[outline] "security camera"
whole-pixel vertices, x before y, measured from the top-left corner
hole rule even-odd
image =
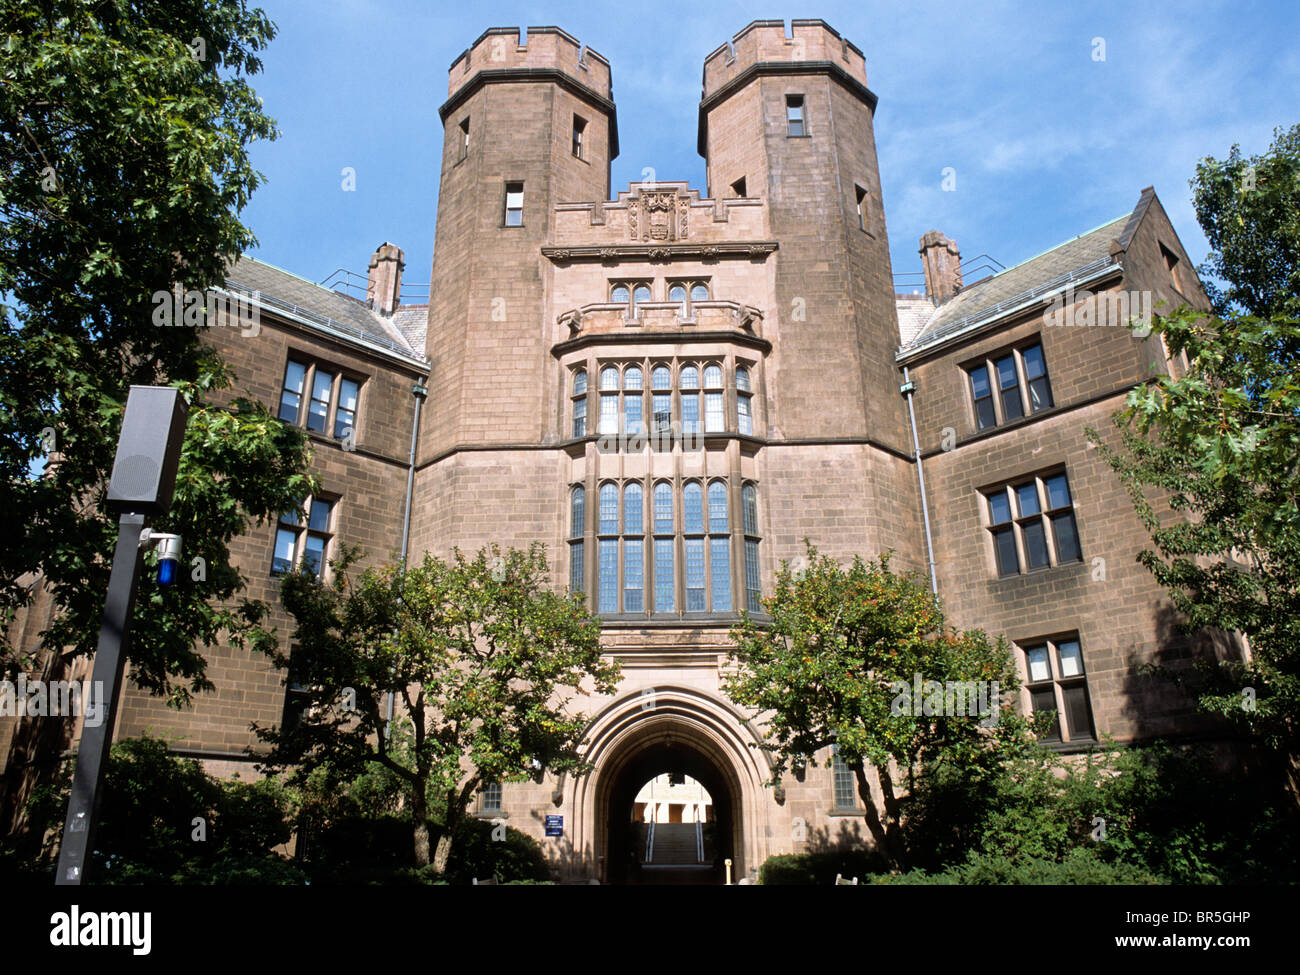
[[[158,584],[164,586],[175,584],[182,550],[182,536],[175,534],[159,533],[145,528],[141,534],[140,545],[145,550],[156,548],[159,556],[158,571]]]

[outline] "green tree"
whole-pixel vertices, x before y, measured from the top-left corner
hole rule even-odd
[[[1169,592],[1189,634],[1208,629],[1245,634],[1249,644],[1249,660],[1203,661],[1199,703],[1207,711],[1229,718],[1268,750],[1287,755],[1292,792],[1300,797],[1300,775],[1296,764],[1300,690],[1300,436],[1300,128],[1278,132],[1269,153],[1243,158],[1235,145],[1227,160],[1204,159],[1191,183],[1198,219],[1213,249],[1201,271],[1213,303],[1210,312],[1185,306],[1155,320],[1151,332],[1162,335],[1173,356],[1185,355],[1189,368],[1176,378],[1163,374],[1133,390],[1114,422],[1123,434],[1119,450],[1108,447],[1094,430],[1087,431],[1127,488],[1155,546],[1137,557]]]
[[[305,442],[251,403],[218,410],[210,401],[232,381],[197,327],[156,327],[156,294],[179,286],[199,293],[223,283],[226,262],[256,242],[237,217],[261,179],[249,164],[247,145],[276,134],[246,78],[261,69],[257,54],[275,34],[264,13],[235,0],[182,0],[161,4],[138,0],[0,0],[0,397],[0,506],[6,521],[6,543],[0,547],[0,631],[30,599],[33,574],[53,590],[60,617],[43,642],[75,653],[92,650],[116,527],[104,511],[103,495],[130,384],[173,384],[183,387],[193,404],[174,512],[162,527],[185,535],[187,559],[203,558],[184,585],[141,599],[135,627],[132,674],[144,686],[180,701],[208,685],[196,646],[226,630],[237,640],[260,613],[256,606],[215,609],[243,584],[230,564],[225,544],[253,521],[286,508],[305,493]],[[0,667],[29,666],[32,647],[0,645]]]
[[[897,867],[907,859],[899,789],[911,783],[918,767],[955,765],[971,773],[996,766],[1000,742],[1024,737],[1025,724],[1003,705],[998,695],[1013,693],[1019,685],[1005,642],[992,643],[980,630],[957,633],[947,626],[938,601],[916,577],[892,572],[887,553],[877,562],[856,558],[847,569],[808,546],[807,569],[797,574],[783,563],[772,596],[764,601],[772,621],[760,623],[746,615],[733,632],[731,657],[739,666],[725,681],[726,693],[739,705],[757,710],[767,726],[767,748],[774,755],[774,782],[790,769],[814,763],[814,753],[833,744],[855,776],[868,828],[879,850]],[[984,715],[970,699],[963,708],[949,683],[987,682]],[[873,766],[881,787],[883,809],[877,806],[866,774]],[[922,689],[921,701],[912,694],[918,680]],[[896,782],[890,761],[906,781]]]
[[[294,768],[298,778],[327,762],[343,776],[375,762],[393,772],[407,787],[416,865],[445,873],[453,840],[481,783],[515,781],[587,768],[578,753],[587,718],[567,708],[574,693],[612,693],[618,680],[618,666],[601,658],[598,622],[576,598],[545,588],[550,571],[543,547],[537,542],[527,551],[484,548],[471,561],[458,551],[449,563],[426,554],[421,564],[367,570],[354,580],[347,557],[334,564],[334,579],[328,586],[306,571],[289,574],[282,583],[282,599],[295,620],[292,657],[267,646],[279,666],[290,668],[298,685],[306,687],[303,715],[294,728],[257,730],[272,747],[265,768]],[[388,695],[395,695],[411,724],[409,741],[399,750],[390,742],[386,705]],[[442,829],[431,858],[430,824],[440,818]]]

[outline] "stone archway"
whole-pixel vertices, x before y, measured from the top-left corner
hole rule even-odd
[[[772,795],[761,786],[768,775],[764,754],[750,745],[758,743],[753,731],[727,703],[690,688],[659,686],[620,698],[593,719],[586,758],[596,766],[592,774],[574,782],[575,838],[595,856],[597,874],[603,883],[628,882],[632,836],[630,815],[637,790],[649,779],[664,772],[681,772],[700,782],[712,797],[717,821],[714,836],[718,867],[717,882],[722,882],[722,859],[731,858],[733,883],[767,856],[767,809]]]

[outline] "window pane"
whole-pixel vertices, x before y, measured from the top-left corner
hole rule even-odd
[[[326,420],[334,378],[334,374],[318,369],[313,379],[311,400],[307,422],[308,429],[323,433],[326,428]]]
[[[1023,349],[1022,354],[1026,378],[1032,380],[1046,375],[1045,365],[1040,344]]]
[[[585,394],[587,390],[587,374],[585,370],[579,370],[574,374],[573,387],[573,395],[579,395]]]
[[[736,371],[736,386],[739,391],[749,392],[751,390],[749,373],[747,369],[743,367],[738,367]]]
[[[999,576],[1013,575],[1018,573],[1019,567],[1014,538],[1012,529],[1008,527],[994,532],[995,548]]]
[[[1044,377],[1029,381],[1029,388],[1031,408],[1033,412],[1050,407],[1054,405],[1048,379]]]
[[[996,424],[996,419],[992,396],[975,402],[976,409],[978,429],[986,429]]]
[[[714,533],[726,533],[729,529],[726,485],[720,481],[712,481],[709,486],[709,532]]]
[[[611,302],[616,303],[626,303],[629,298],[629,291],[627,287],[618,284],[611,291]]]
[[[1018,485],[1015,489],[1018,510],[1021,517],[1038,514],[1040,510],[1036,482],[1030,482],[1026,484]]]
[[[665,366],[655,366],[652,371],[652,388],[658,390],[664,390],[671,389],[671,372],[669,368]]]
[[[741,434],[752,435],[753,431],[750,397],[747,395],[739,394],[737,400],[739,431]]]
[[[987,367],[982,366],[975,369],[971,370],[970,375],[973,395],[975,399],[980,399],[991,395],[991,390],[990,386]]]
[[[665,429],[669,428],[671,423],[671,393],[655,393],[652,398],[653,420],[656,428]]]
[[[751,485],[745,485],[742,490],[742,497],[744,532],[750,535],[757,535],[756,489]]]
[[[839,756],[838,745],[834,745],[832,764],[835,808],[840,809],[854,808],[856,804],[856,776],[854,772]]]
[[[695,284],[691,290],[691,297],[693,301],[703,301],[709,299],[709,291],[707,286],[702,284]]]
[[[1030,568],[1040,568],[1048,565],[1048,559],[1044,528],[1041,520],[1036,519],[1031,523],[1023,526],[1023,539],[1027,561]]]
[[[699,394],[684,394],[681,399],[682,415],[682,428],[684,433],[696,433],[699,429]]]
[[[599,534],[614,534],[618,532],[618,488],[613,484],[607,483],[600,486],[598,530]]]
[[[1065,475],[1057,475],[1044,479],[1047,492],[1049,509],[1057,509],[1070,506],[1071,500]]]
[[[318,575],[322,575],[325,565],[325,555],[326,541],[323,537],[312,534],[308,534],[305,541],[304,552],[304,562],[308,570]]]
[[[1078,640],[1066,640],[1058,643],[1058,654],[1061,677],[1067,677],[1080,676],[1083,672],[1081,652]]]
[[[997,492],[988,496],[990,512],[990,523],[994,525],[1006,523],[1011,520],[1010,504],[1004,491],[999,489]]]
[[[634,288],[633,297],[634,302],[651,301],[651,289],[647,286],[643,285],[639,285]]]
[[[1052,686],[1030,691],[1032,709],[1035,714],[1048,711],[1055,712],[1056,708],[1055,694]],[[1059,714],[1043,737],[1044,741],[1060,741]]]
[[[341,378],[340,384],[339,409],[345,409],[351,412],[356,411],[359,385],[356,381],[346,378]]]
[[[723,380],[721,367],[715,364],[712,364],[705,367],[704,374],[704,387],[710,389],[721,388],[723,384]]]
[[[577,538],[582,537],[585,529],[585,488],[578,486],[573,489],[571,496],[571,514],[570,537]]]
[[[618,434],[618,394],[601,394],[600,401],[599,434]]]
[[[683,530],[688,533],[700,533],[704,532],[703,521],[703,507],[702,503],[703,493],[701,485],[697,482],[692,481],[687,483],[684,488],[683,515]]]
[[[758,555],[758,541],[747,539],[745,544],[746,560],[746,577],[747,605],[750,612],[762,612],[760,599]]]
[[[1006,356],[996,362],[995,367],[997,371],[999,387],[1002,391],[1002,404],[1004,419],[1011,420],[1023,416],[1023,407],[1020,396],[1016,371],[1015,367],[1014,356]]]
[[[355,413],[350,410],[345,410],[341,404],[336,410],[334,433],[335,439],[343,439],[355,434]]]
[[[672,539],[656,539],[654,545],[655,573],[655,612],[671,612],[674,608],[674,558],[673,547],[674,543]]]
[[[613,367],[607,367],[601,370],[600,381],[600,387],[602,391],[619,389],[619,377],[618,370]]]
[[[681,285],[673,285],[669,290],[669,301],[685,301],[687,292],[685,287]]]
[[[711,584],[712,612],[729,612],[731,608],[731,582],[729,565],[730,543],[729,538],[710,538],[710,558],[712,575]]]
[[[643,432],[642,417],[643,400],[639,394],[624,395],[624,430],[630,434]]]
[[[705,582],[704,555],[704,541],[698,538],[685,540],[686,612],[702,612],[705,608],[704,586]]]
[[[643,494],[641,485],[633,483],[627,485],[624,491],[624,534],[641,534],[644,529],[643,506]]]
[[[637,613],[644,611],[644,560],[643,543],[641,539],[626,539],[624,543],[624,612]]]
[[[667,482],[659,482],[654,489],[654,532],[659,533],[669,533],[674,532],[672,502],[672,488]]]
[[[507,191],[507,206],[511,208],[520,208],[523,204],[523,193],[521,184],[509,184]]]
[[[1081,560],[1081,551],[1077,534],[1077,528],[1074,516],[1071,512],[1052,516],[1053,533],[1055,537],[1058,564]]]
[[[598,612],[612,613],[617,611],[617,583],[618,555],[617,540],[603,539],[598,542]]]
[[[308,526],[311,530],[325,532],[329,531],[329,519],[332,506],[330,502],[322,500],[313,500],[310,509]]]
[[[587,402],[585,396],[574,400],[573,437],[578,438],[586,435],[586,416]]]
[[[705,393],[705,432],[719,432],[725,430],[723,393]]]
[[[486,812],[499,812],[502,808],[502,785],[498,782],[484,784],[482,792],[482,809]]]
[[[699,389],[698,369],[693,366],[684,366],[681,371],[681,378],[680,385],[682,389]]]
[[[1047,649],[1046,645],[1026,649],[1029,681],[1033,683],[1050,680],[1051,676]]]
[[[570,544],[570,592],[581,592],[585,590],[584,569],[584,557],[585,545],[582,541]]]
[[[296,533],[291,530],[281,528],[277,530],[273,560],[272,570],[276,572],[287,572],[292,570],[294,566],[294,549],[296,537]]]
[[[301,363],[290,360],[287,364],[279,414],[279,419],[290,422],[296,423],[298,420],[307,367]]]
[[[624,378],[624,389],[629,390],[643,390],[643,371],[638,367],[630,367],[625,371]]]
[[[1067,727],[1071,739],[1093,739],[1095,735],[1092,724],[1086,684],[1082,681],[1061,686]]]

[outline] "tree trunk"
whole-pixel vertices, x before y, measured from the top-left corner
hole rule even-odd
[[[865,820],[875,842],[877,850],[886,858],[892,868],[896,869],[901,866],[901,848],[896,831],[891,831],[889,823],[882,818],[873,796],[866,776],[864,764],[859,760],[853,767],[858,786],[859,794],[866,808]]]
[[[434,859],[434,866],[440,875],[445,873],[448,860],[452,844],[452,837],[450,831],[445,831],[440,836],[437,843]]]
[[[427,798],[425,794],[425,783],[421,781],[415,785],[412,807],[412,814],[414,849],[414,856],[417,867],[427,867],[430,863],[430,851]],[[439,850],[443,844],[440,838]]]

